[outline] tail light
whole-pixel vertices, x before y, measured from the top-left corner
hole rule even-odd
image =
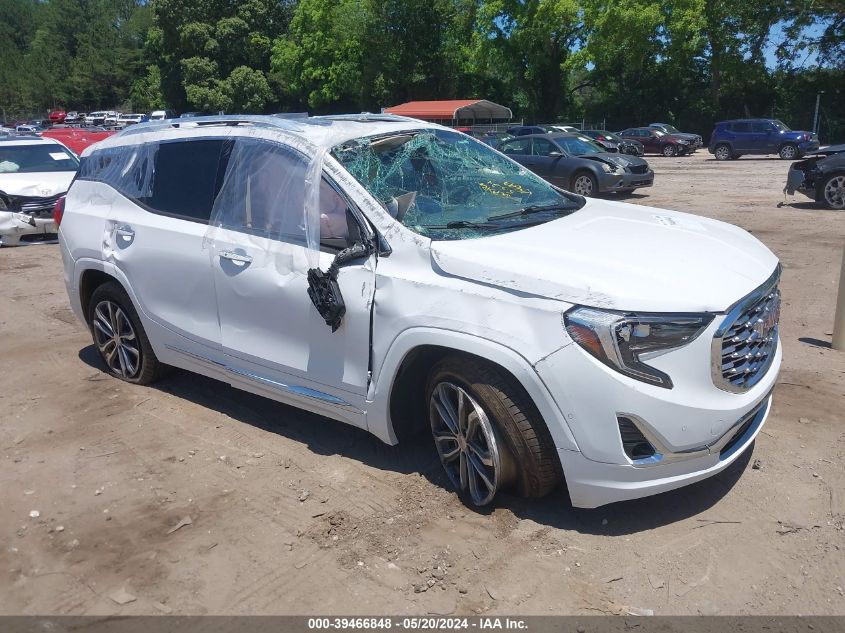
[[[65,208],[65,203],[66,197],[62,196],[56,201],[53,212],[53,219],[57,227],[60,226]]]

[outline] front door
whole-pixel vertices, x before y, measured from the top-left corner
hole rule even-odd
[[[342,266],[337,280],[347,310],[339,328],[334,333],[317,312],[308,294],[307,270],[315,265],[326,271],[347,234],[347,200],[324,179],[320,192],[320,223],[325,245],[319,252],[307,248],[304,225],[305,178],[308,164],[302,154],[287,146],[264,139],[238,139],[230,160],[224,186],[217,200],[210,234],[221,337],[234,385],[362,426],[366,423],[362,414],[369,377],[370,313],[374,291],[375,259],[374,255]]]

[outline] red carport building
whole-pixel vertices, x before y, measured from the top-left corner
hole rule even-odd
[[[384,113],[406,116],[455,127],[460,126],[470,126],[478,124],[494,124],[508,121],[513,117],[510,108],[482,99],[465,100],[413,101],[382,109]]]

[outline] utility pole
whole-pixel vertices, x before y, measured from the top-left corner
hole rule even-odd
[[[813,125],[813,132],[818,134],[819,114],[820,100],[821,96],[825,91],[818,91],[815,106]]]

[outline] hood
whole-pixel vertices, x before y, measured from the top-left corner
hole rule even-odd
[[[72,171],[64,171],[60,172],[8,173],[0,173],[0,191],[10,196],[45,197],[50,197],[67,191],[76,172]]]
[[[520,292],[592,307],[641,312],[722,312],[764,282],[774,271],[778,261],[774,254],[752,235],[733,225],[688,214],[616,202],[587,199],[585,206],[572,215],[533,227],[478,239],[431,242],[433,263],[447,274]]]
[[[633,166],[647,165],[647,162],[641,158],[633,156],[616,153],[595,153],[581,156],[588,159],[598,160],[622,167],[626,169]]]
[[[685,141],[689,141],[690,137],[694,137],[694,135],[676,134],[668,134],[661,138],[669,141],[678,142],[682,140]]]
[[[845,153],[845,144],[841,144],[837,145],[831,145],[823,147],[818,150],[815,153],[819,154],[830,155],[842,153]]]

